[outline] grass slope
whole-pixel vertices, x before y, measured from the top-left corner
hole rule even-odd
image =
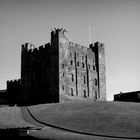
[[[81,102],[62,103],[56,104],[48,104],[33,106],[29,107],[29,108],[32,113],[38,120],[58,126],[74,130],[96,134],[127,137],[140,137],[140,104],[138,103],[112,102],[99,101],[93,102],[90,101],[86,102],[83,101]]]

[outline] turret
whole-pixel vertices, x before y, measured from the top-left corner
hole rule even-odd
[[[100,100],[106,100],[106,74],[105,59],[105,53],[104,44],[100,43],[101,42],[97,42],[95,43],[90,45],[90,48],[94,51],[95,55],[95,60],[98,76],[98,82],[99,94]]]

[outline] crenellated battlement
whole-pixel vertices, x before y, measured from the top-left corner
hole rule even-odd
[[[31,53],[35,53],[43,50],[46,49],[48,50],[52,48],[51,47],[50,43],[47,43],[38,47],[35,47],[35,45],[30,43],[24,43],[26,44],[22,44],[22,51]]]
[[[94,46],[103,47],[104,47],[104,44],[99,42],[95,42],[94,45]]]
[[[76,47],[82,50],[87,51],[87,47],[81,45],[71,42],[69,42],[69,46],[72,47]]]
[[[60,32],[64,34],[66,31],[67,33],[67,30],[62,28],[55,28],[51,30],[51,33],[54,34],[58,34]]]
[[[19,79],[15,79],[13,80],[8,80],[7,83],[10,84],[20,84],[21,80]]]
[[[26,44],[22,44],[22,50],[25,51],[33,50],[35,47],[35,45],[31,43],[24,43]]]
[[[90,44],[89,47],[90,48],[94,50],[95,47],[100,47],[104,48],[104,44],[100,42],[95,42],[94,44]]]

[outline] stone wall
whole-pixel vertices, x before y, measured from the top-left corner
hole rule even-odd
[[[59,44],[59,75],[59,88],[60,94],[65,95],[67,95],[64,97],[72,96],[76,98],[78,97],[76,96],[83,98],[90,98],[94,100],[95,100],[99,99],[98,88],[98,83],[97,70],[95,62],[95,56],[94,52],[90,49],[80,45],[69,42],[68,44],[68,40],[65,36],[65,34],[61,34],[59,39],[60,39]],[[65,101],[63,100],[62,100],[59,102],[65,102],[67,100],[65,99]],[[64,98],[60,98],[63,99],[64,99]]]

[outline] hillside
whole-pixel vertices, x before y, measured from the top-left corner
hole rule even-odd
[[[68,129],[77,131],[81,132],[85,132],[93,134],[102,135],[116,136],[123,137],[133,137],[140,138],[140,108],[140,104],[138,103],[113,102],[98,101],[94,102],[88,101],[89,102],[81,101],[83,102],[78,101],[80,102],[63,103],[53,104],[46,104],[42,105],[30,106],[29,109],[33,116],[38,120],[42,122],[50,124]]]

